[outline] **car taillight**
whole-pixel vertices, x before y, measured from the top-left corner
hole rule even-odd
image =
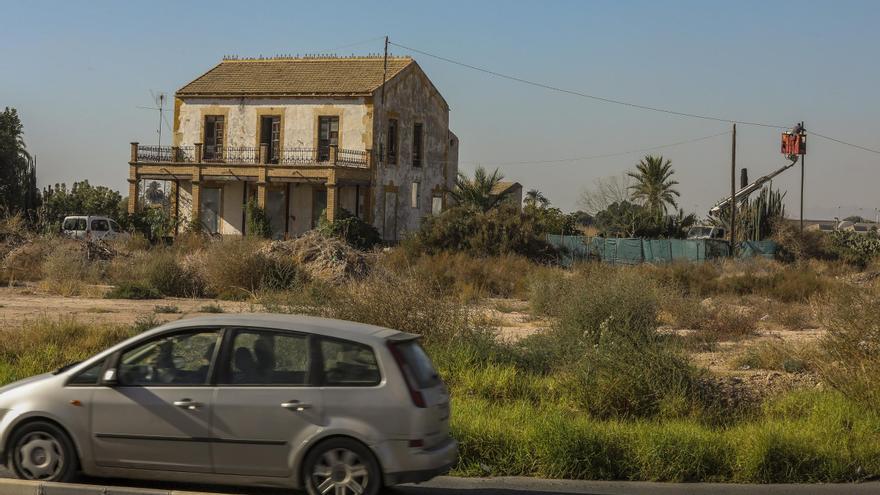
[[[416,381],[409,366],[400,350],[393,343],[389,343],[388,346],[404,377],[405,382],[413,403],[417,408],[426,408],[427,406],[423,395],[420,390],[416,387]]]
[[[408,444],[410,448],[420,448],[424,447],[424,440],[422,439],[417,439],[413,440],[409,440]]]

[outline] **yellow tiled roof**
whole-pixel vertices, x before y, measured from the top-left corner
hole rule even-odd
[[[282,58],[260,59],[227,59],[177,91],[177,96],[277,96],[300,95],[369,95],[382,85],[384,59],[380,57],[353,57],[349,58]],[[390,80],[414,61],[408,57],[388,58],[388,64],[386,80]]]

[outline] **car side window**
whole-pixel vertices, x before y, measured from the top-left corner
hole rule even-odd
[[[309,348],[307,336],[291,333],[260,330],[241,329],[236,332],[231,345],[226,366],[227,373],[220,382],[229,385],[265,385],[304,386],[309,384]]]
[[[67,383],[69,385],[97,385],[99,381],[101,371],[103,368],[105,362],[102,358],[99,362],[80,372],[71,378]]]
[[[110,220],[110,222],[109,222],[111,227],[114,232],[120,232],[122,231],[120,227],[116,221]]]
[[[320,349],[323,362],[323,384],[327,386],[373,386],[379,383],[381,378],[375,355],[372,349],[366,345],[348,341],[331,339],[323,339],[320,344]]]
[[[95,219],[97,220],[92,220],[91,225],[91,231],[97,231],[102,232],[109,231],[109,222],[104,219]]]
[[[120,385],[129,386],[178,385],[203,385],[207,383],[210,369],[219,334],[218,330],[199,329],[192,331],[177,333],[156,338],[128,350],[121,355],[118,367],[118,380]]]

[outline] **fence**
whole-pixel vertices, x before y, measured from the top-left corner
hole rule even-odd
[[[727,241],[712,239],[651,239],[548,235],[547,241],[560,251],[560,261],[565,266],[569,266],[575,262],[592,258],[611,264],[663,263],[681,261],[700,262],[729,256],[731,250]],[[771,241],[746,241],[739,244],[737,253],[739,258],[745,258],[757,256],[772,258],[775,254],[776,244]]]

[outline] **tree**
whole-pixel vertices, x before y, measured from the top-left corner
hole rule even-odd
[[[50,185],[43,193],[40,215],[42,226],[45,230],[57,230],[65,216],[78,214],[87,215],[105,215],[122,222],[127,213],[123,206],[121,193],[104,186],[91,186],[87,180],[74,183],[69,191],[65,183],[55,185],[54,190]]]
[[[630,200],[630,194],[631,180],[629,176],[625,174],[620,175],[598,178],[594,180],[592,187],[583,189],[580,198],[578,202],[580,207],[589,215],[595,215],[599,212],[606,209],[612,204]]]
[[[160,182],[154,180],[149,183],[146,188],[144,192],[144,196],[147,201],[152,204],[166,204],[166,197],[165,192]]]
[[[505,195],[493,195],[492,190],[503,180],[503,176],[497,169],[490,175],[483,166],[477,166],[472,179],[463,173],[459,172],[454,187],[449,193],[453,200],[460,206],[486,212],[496,207],[505,199]]]
[[[656,218],[644,206],[625,201],[616,202],[596,214],[594,221],[600,235],[610,237],[642,237],[648,235],[656,225]]]
[[[678,182],[670,178],[674,173],[669,160],[664,161],[662,156],[646,155],[636,166],[636,172],[628,172],[628,176],[635,180],[635,184],[630,187],[632,199],[637,201],[644,206],[656,217],[661,217],[667,213],[669,207],[677,208],[675,198],[681,194],[673,188]]]
[[[23,127],[16,110],[8,107],[0,114],[0,214],[11,214],[22,212],[30,214],[36,206],[37,200],[35,169],[34,161],[27,151],[23,136]]]
[[[523,201],[526,207],[532,207],[545,208],[550,205],[550,201],[543,193],[536,189],[532,189],[527,192]]]

